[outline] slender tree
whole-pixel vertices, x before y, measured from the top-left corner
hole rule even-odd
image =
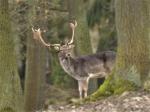
[[[104,94],[114,94],[121,93],[124,91],[134,89],[138,86],[139,87],[143,87],[145,80],[148,78],[150,63],[149,57],[150,59],[149,35],[149,31],[148,33],[149,25],[149,5],[148,0],[116,0],[115,2],[116,20],[116,24],[118,36],[118,43],[117,56],[116,65],[111,75],[93,96],[97,97],[98,96]]]
[[[15,40],[16,42],[16,49],[17,55],[18,69],[19,75],[21,79],[22,88],[24,89],[25,72],[25,70],[26,64],[25,66],[26,60],[26,49],[27,33],[28,35],[27,31],[29,30],[27,30],[29,25],[27,17],[29,12],[28,13],[29,9],[28,11],[29,7],[29,5],[26,0],[17,0],[13,3],[11,3],[12,11],[11,10],[12,16],[12,21],[13,19],[12,25],[13,25],[17,26],[13,29],[13,32],[16,38]]]
[[[93,2],[91,2],[83,0],[68,0],[68,4],[69,16],[70,21],[75,20],[78,22],[78,27],[76,29],[75,35],[75,39],[76,43],[75,41],[76,48],[75,52],[77,52],[74,54],[78,56],[90,54],[92,53],[92,49],[90,39],[88,26],[87,21],[87,12],[88,6],[91,7]],[[97,79],[91,79],[89,85],[89,93],[91,93],[97,89]]]
[[[45,81],[46,58],[46,49],[38,42],[33,39],[33,37],[31,27],[29,29],[27,41],[27,58],[26,69],[25,86],[25,103],[24,101],[25,107],[25,111],[28,112],[35,112],[35,111],[43,108],[44,104],[44,91]],[[36,3],[40,3],[35,0],[29,1],[29,2],[31,5],[32,6],[30,10],[31,13],[30,13],[28,18],[31,24],[36,24],[34,25],[42,26],[41,15],[41,13],[35,13],[35,7]],[[41,12],[44,9],[40,9]]]
[[[23,112],[22,103],[22,94],[20,81],[19,76],[17,72],[17,64],[15,52],[14,47],[14,40],[12,34],[11,27],[11,23],[9,13],[9,5],[8,0],[0,0],[0,112]]]

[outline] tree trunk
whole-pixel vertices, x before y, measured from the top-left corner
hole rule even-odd
[[[99,42],[101,37],[100,37],[98,25],[95,25],[92,29],[91,27],[89,31],[90,35],[91,39],[90,37],[92,49],[93,53],[96,53],[98,50],[98,46],[100,42]]]
[[[71,21],[75,19],[78,23],[78,25],[75,32],[75,41],[76,49],[75,51],[77,56],[85,55],[90,54],[92,53],[92,49],[90,39],[88,26],[87,21],[87,12],[88,4],[90,4],[90,6],[92,6],[91,4],[94,2],[90,3],[88,2],[90,1],[78,0],[68,0],[69,17],[70,21]],[[96,90],[98,85],[97,84],[97,79],[91,79],[89,83],[89,93],[91,93],[95,91]]]
[[[12,36],[11,27],[10,17],[9,15],[8,0],[0,0],[0,112],[23,112],[22,103],[22,94],[20,81],[19,76],[17,72],[17,63],[16,56],[14,48],[14,40]]]
[[[93,96],[96,97],[102,95],[118,94],[123,92],[127,90],[131,90],[136,88],[137,87],[143,87],[143,85],[145,81],[148,77],[150,65],[150,61],[149,59],[150,55],[149,53],[150,49],[149,44],[150,43],[148,33],[149,24],[148,11],[148,0],[117,0],[115,1],[116,21],[116,25],[118,36],[118,42],[117,57],[115,69],[113,71],[110,76]]]
[[[16,38],[15,37],[16,45],[16,49],[17,59],[18,67],[18,71],[21,81],[21,85],[24,91],[24,85],[25,75],[26,59],[26,50],[27,33],[28,35],[27,30],[29,25],[27,17],[29,12],[28,13],[29,9],[28,11],[29,7],[29,5],[26,0],[18,0],[18,2],[12,3],[11,6],[13,10],[11,12],[14,14],[11,16],[13,19],[12,25],[14,25],[17,27],[13,28],[13,30],[14,34]],[[24,12],[25,13],[20,13],[20,12]]]
[[[29,33],[27,40],[27,58],[26,69],[25,86],[25,108],[26,112],[34,112],[43,108],[44,104],[45,88],[45,84],[46,78],[45,80],[46,68],[46,49],[39,42],[34,40],[31,33],[31,31],[30,29]],[[36,4],[36,0],[32,1],[28,1],[31,3],[32,7],[30,10],[31,13],[29,15],[29,20],[31,20],[32,24],[36,23],[41,26],[41,25],[43,21],[40,21],[40,19],[41,15],[36,15],[35,12],[34,5]],[[35,18],[31,19],[33,15],[37,18]]]

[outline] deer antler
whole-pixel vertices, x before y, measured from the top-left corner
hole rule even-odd
[[[76,19],[74,24],[72,23],[70,23],[70,26],[72,30],[72,36],[70,42],[67,44],[72,44],[74,41],[74,32],[76,25],[77,27],[77,22]]]
[[[43,45],[47,47],[52,47],[50,46],[55,47],[59,47],[61,45],[59,44],[54,44],[46,43],[42,37],[40,28],[36,30],[37,29],[32,28],[33,36],[33,38],[40,41]]]

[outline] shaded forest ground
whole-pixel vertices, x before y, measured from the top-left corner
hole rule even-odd
[[[102,100],[97,100],[96,102],[92,102],[84,104],[79,105],[73,104],[68,103],[70,102],[61,102],[65,100],[66,96],[64,96],[64,99],[61,99],[60,100],[58,96],[57,99],[58,102],[54,102],[48,105],[47,104],[47,109],[46,109],[42,112],[149,112],[150,110],[150,96],[149,92],[146,92],[142,90],[140,91],[136,91],[124,92],[124,93],[120,95],[116,95],[101,99]],[[64,95],[65,92],[62,91],[60,94],[61,97],[60,98],[62,98],[61,94],[62,95]],[[69,93],[70,95],[68,97],[69,99],[71,94]],[[74,95],[76,95],[75,93]],[[58,103],[59,101],[60,103]]]
[[[73,88],[74,89],[68,88],[61,88],[56,86],[50,85],[52,86],[48,85],[47,86],[48,90],[47,88],[45,95],[46,99],[45,104],[46,107],[44,108],[47,108],[49,104],[50,105],[65,105],[69,103],[70,103],[70,102],[74,96],[75,99],[76,98],[78,98],[78,93],[77,89]]]

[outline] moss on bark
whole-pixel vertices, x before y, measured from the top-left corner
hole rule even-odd
[[[89,97],[91,99],[89,100],[94,100],[100,97],[110,96],[111,95],[116,94],[120,94],[124,92],[125,91],[135,90],[137,86],[136,84],[130,81],[126,80],[122,78],[116,78],[115,80],[114,76],[115,78],[114,74],[110,74],[112,75],[108,77],[105,81],[103,85],[99,87],[99,89]]]
[[[143,85],[148,76],[149,72],[150,64],[149,55],[150,57],[149,50],[149,34],[148,30],[149,28],[148,7],[147,2],[149,1],[139,0],[116,0],[115,6],[116,16],[116,24],[118,36],[118,45],[117,54],[116,65],[113,72],[112,72],[110,76],[99,89],[99,90],[91,96],[94,98],[103,95],[119,94],[125,91],[137,89],[135,88],[139,87],[143,87]]]

